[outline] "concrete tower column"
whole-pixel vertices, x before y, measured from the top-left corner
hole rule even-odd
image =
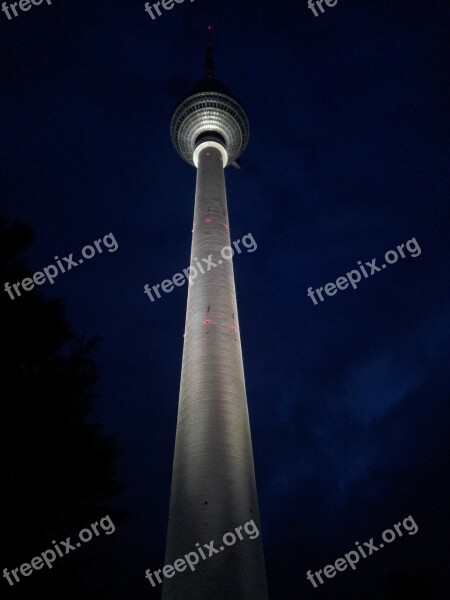
[[[252,540],[241,528],[242,541],[234,529],[252,520],[260,533],[260,525],[240,338],[232,258],[225,259],[231,255],[223,161],[224,149],[204,143],[198,155],[198,163],[191,259],[192,267],[199,261],[205,271],[189,286],[173,472],[166,554],[165,562],[170,564],[187,553],[199,550],[194,544],[199,543],[208,557],[209,551],[202,546],[213,540],[215,548],[223,550],[206,559],[201,558],[194,573],[189,569],[163,581],[163,600],[265,600],[267,596],[261,535]],[[223,535],[233,531],[237,541],[228,548],[223,541]],[[207,264],[200,259],[209,257],[216,266],[207,271]]]

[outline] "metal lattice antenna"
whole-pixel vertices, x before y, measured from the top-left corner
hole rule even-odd
[[[214,78],[214,64],[213,51],[212,30],[212,26],[208,24],[207,33],[206,58],[205,68],[206,72],[206,77],[209,79]]]

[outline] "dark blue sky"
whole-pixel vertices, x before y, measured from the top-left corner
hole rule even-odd
[[[162,568],[183,343],[186,287],[179,288],[152,304],[143,292],[144,283],[157,284],[188,265],[196,172],[179,158],[171,144],[168,125],[178,101],[202,76],[206,24],[213,24],[217,75],[241,101],[249,117],[252,135],[240,170],[226,170],[232,240],[251,232],[259,249],[235,258],[236,283],[261,514],[271,599],[389,599],[389,573],[426,578],[437,600],[448,598],[446,572],[450,530],[448,505],[450,310],[449,186],[448,53],[449,5],[445,0],[381,2],[343,0],[316,19],[304,1],[187,0],[153,22],[139,0],[52,0],[10,21],[0,12],[0,102],[2,213],[33,225],[36,240],[25,257],[32,271],[40,270],[57,256],[79,255],[82,247],[112,231],[119,250],[97,256],[40,288],[44,295],[63,299],[75,332],[103,337],[96,354],[101,370],[100,399],[96,415],[106,433],[117,433],[121,449],[117,472],[125,490],[118,503],[130,511],[129,521],[103,542],[103,558],[94,571],[98,581],[113,582],[114,599],[159,597],[144,578],[144,570]],[[353,548],[354,542],[380,538],[381,532],[411,514],[420,528],[416,535],[403,537],[361,563],[356,571],[341,573],[316,590],[306,579],[306,570],[319,570]],[[421,256],[406,258],[315,306],[306,294],[307,287],[321,287],[375,256],[380,264],[386,251],[415,237],[421,249]]]

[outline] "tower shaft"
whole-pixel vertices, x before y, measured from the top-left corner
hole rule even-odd
[[[164,581],[162,600],[267,600],[267,595],[261,535],[252,539],[242,530],[242,541],[236,534],[236,528],[253,520],[259,533],[260,526],[239,328],[228,219],[223,153],[217,142],[204,142],[197,151],[197,177],[191,257],[191,265],[200,273],[189,287],[184,344],[166,552],[166,564],[172,564],[190,552],[199,551],[195,544],[199,543],[208,558],[200,558],[193,573],[189,568]],[[213,541],[216,549],[225,548],[209,558],[204,545]],[[233,532],[237,542],[227,547],[222,538],[228,532]],[[201,274],[198,261],[206,273]]]

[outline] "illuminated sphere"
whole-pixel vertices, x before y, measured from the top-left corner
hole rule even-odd
[[[239,158],[245,149],[249,138],[249,125],[247,117],[243,109],[238,102],[229,95],[220,91],[210,89],[192,94],[180,103],[174,114],[171,123],[171,138],[176,150],[184,160],[195,167],[193,157],[196,146],[205,141],[215,141],[224,146],[228,155],[227,167]],[[217,84],[203,87],[219,87]]]

